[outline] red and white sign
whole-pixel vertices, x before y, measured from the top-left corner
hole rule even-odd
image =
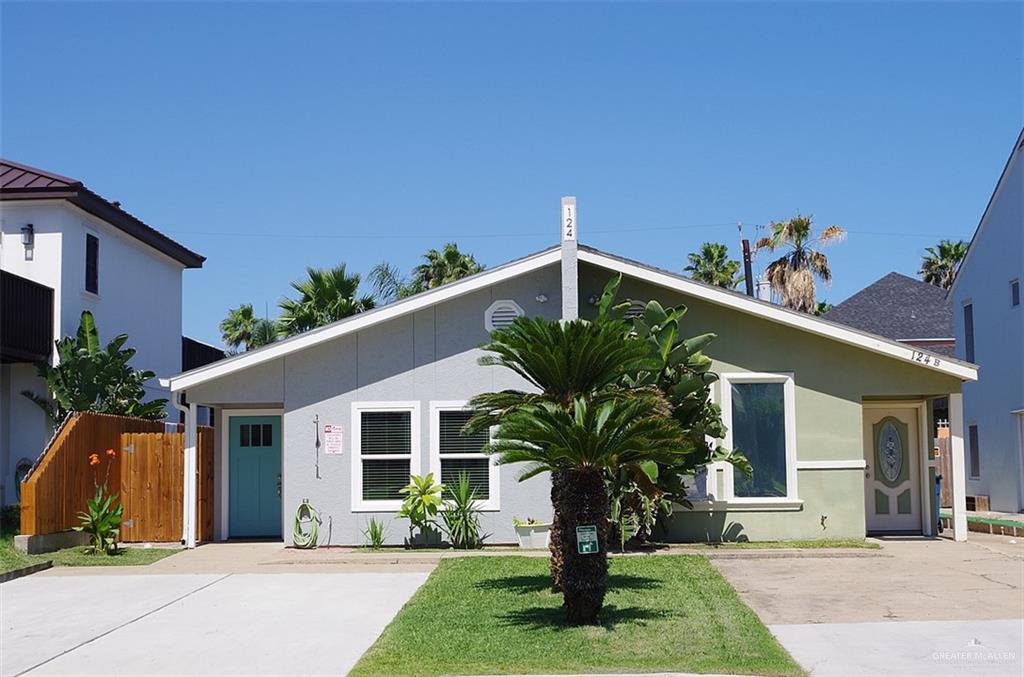
[[[343,453],[343,426],[335,424],[324,424],[324,453],[330,455],[339,455]]]

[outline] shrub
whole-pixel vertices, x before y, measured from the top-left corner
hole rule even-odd
[[[367,529],[362,532],[366,540],[365,546],[373,550],[380,550],[385,543],[387,535],[387,531],[385,523],[377,520],[376,518],[371,518],[368,524]]]
[[[481,547],[487,535],[482,535],[479,520],[480,512],[475,493],[471,486],[468,474],[461,472],[458,482],[451,490],[451,498],[444,503],[445,510],[442,514],[444,529],[453,548],[462,549],[472,549]]]
[[[118,536],[124,509],[123,505],[119,502],[119,494],[110,494],[107,485],[111,466],[115,453],[113,449],[107,449],[105,474],[102,483],[98,479],[97,468],[101,463],[99,453],[89,454],[89,465],[93,469],[95,492],[94,497],[87,500],[86,510],[78,513],[80,525],[72,528],[76,531],[87,533],[90,538],[90,553],[116,554]]]
[[[406,495],[398,515],[407,518],[410,523],[409,546],[413,545],[413,530],[418,529],[421,535],[425,538],[427,529],[434,525],[433,519],[437,514],[439,509],[443,504],[441,496],[444,488],[443,484],[435,484],[433,473],[423,476],[414,475],[410,477],[410,483],[399,491]]]

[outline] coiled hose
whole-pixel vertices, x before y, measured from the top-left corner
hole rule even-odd
[[[319,526],[322,522],[318,511],[310,505],[306,499],[299,506],[296,511],[293,535],[293,546],[300,549],[310,549],[318,547]]]

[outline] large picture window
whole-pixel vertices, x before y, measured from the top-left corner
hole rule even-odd
[[[352,500],[354,510],[398,510],[404,497],[399,491],[409,483],[410,475],[418,473],[418,446],[419,426],[418,405],[414,403],[357,403],[353,405],[352,446],[353,465]]]
[[[739,502],[780,502],[797,500],[796,471],[794,386],[792,377],[787,374],[757,373],[722,374],[721,387],[723,420],[728,429],[724,443],[727,448],[741,451],[751,463],[754,474],[750,477],[738,472],[732,472],[725,499]]]
[[[483,453],[483,449],[490,439],[489,433],[463,434],[463,428],[471,416],[465,402],[436,402],[431,404],[431,470],[446,487],[446,498],[449,493],[449,489],[457,484],[462,474],[466,474],[479,502],[479,508],[486,510],[498,510],[498,467],[491,457]]]

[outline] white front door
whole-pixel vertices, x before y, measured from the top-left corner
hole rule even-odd
[[[865,474],[866,523],[868,532],[905,531],[919,532],[922,528],[919,466],[920,452],[918,408],[893,406],[884,408],[865,407],[863,434],[866,465]]]

